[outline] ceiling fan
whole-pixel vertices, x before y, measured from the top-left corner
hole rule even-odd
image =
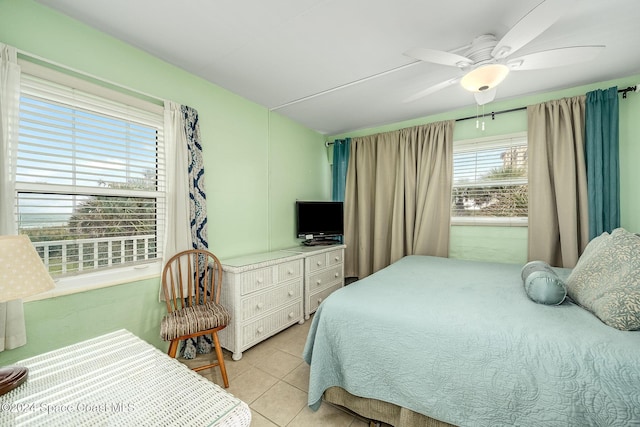
[[[518,50],[530,42],[550,27],[570,7],[574,0],[544,0],[522,18],[499,40],[493,34],[485,34],[474,38],[471,44],[451,51],[446,51],[424,48],[413,48],[403,54],[420,61],[456,67],[459,69],[459,75],[429,87],[407,98],[404,102],[412,102],[459,82],[467,90],[473,93],[478,105],[483,105],[495,99],[497,86],[506,78],[510,71],[523,70],[531,70],[563,66],[588,61],[596,57],[604,47],[599,45],[562,47],[518,56],[514,55]]]

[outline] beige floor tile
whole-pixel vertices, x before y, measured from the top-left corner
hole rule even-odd
[[[241,359],[237,361],[232,360],[231,357],[227,358],[225,356],[225,365],[227,370],[227,374],[230,380],[238,376],[252,367],[252,365],[248,361]]]
[[[280,349],[287,345],[288,341],[300,339],[295,332],[297,325],[289,328],[275,335],[269,339],[272,343],[275,348]]]
[[[278,382],[278,379],[257,368],[252,367],[238,376],[232,381],[230,381],[230,386],[227,391],[245,402],[249,405],[271,388]]]
[[[260,414],[253,410],[252,409],[252,414],[251,427],[279,427],[278,425],[273,423],[269,420]]]
[[[276,349],[263,358],[254,362],[253,365],[258,368],[280,379],[281,379],[297,368],[300,364],[305,363],[300,357],[297,357],[277,349]]]
[[[283,380],[288,383],[296,387],[305,392],[308,392],[309,378],[310,366],[305,362],[303,362],[295,369],[284,377]]]
[[[288,353],[297,357],[302,358],[304,348],[305,344],[305,340],[298,337],[294,336],[286,340],[281,341],[277,347],[280,350]]]
[[[288,328],[282,331],[270,339],[275,339],[276,344],[279,340],[289,340],[293,338],[296,339],[305,338],[308,333],[309,328],[309,324],[310,323],[306,322],[302,325],[298,324],[295,324]]]
[[[280,381],[272,387],[250,405],[251,409],[259,413],[273,422],[280,426],[285,426],[307,405],[307,393],[304,392],[286,383]]]
[[[253,365],[260,360],[263,359],[278,349],[275,346],[275,342],[270,339],[268,339],[244,351],[240,360],[245,360],[249,363]]]

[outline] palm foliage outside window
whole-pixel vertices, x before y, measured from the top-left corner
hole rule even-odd
[[[457,142],[454,146],[454,174],[452,196],[452,224],[521,225],[526,225],[528,210],[528,157],[526,135]]]
[[[156,260],[160,257],[162,221],[164,213],[163,200],[164,161],[162,157],[163,119],[161,111],[150,112],[36,77],[23,75],[20,104],[19,138],[16,160],[16,217],[19,233],[28,235],[54,277]]]

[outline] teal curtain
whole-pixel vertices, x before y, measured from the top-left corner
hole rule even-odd
[[[589,224],[589,240],[605,232],[609,232],[620,226],[619,157],[619,108],[617,87],[612,87],[606,90],[595,90],[586,94],[585,118],[585,150],[587,177]]]
[[[349,158],[351,138],[345,138],[347,139],[334,141],[333,148],[333,159],[332,180],[333,184],[332,189],[332,199],[335,201],[345,201],[345,192],[347,168],[349,162]]]

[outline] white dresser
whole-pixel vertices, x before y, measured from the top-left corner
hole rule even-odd
[[[344,249],[347,245],[341,244],[336,245],[318,246],[304,246],[288,249],[286,250],[304,255],[304,318],[308,320],[311,314],[315,312],[322,301],[328,297],[331,293],[344,286]]]
[[[222,347],[233,352],[232,360],[240,360],[243,351],[249,348],[297,322],[304,323],[303,310],[304,254],[287,251],[274,251],[221,260],[223,271],[223,285],[221,302],[231,313],[231,323],[224,329],[218,333]]]

